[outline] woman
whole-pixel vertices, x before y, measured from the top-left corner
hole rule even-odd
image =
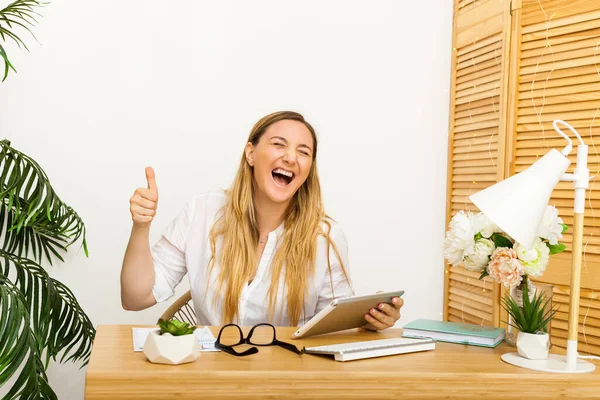
[[[130,201],[133,226],[121,273],[121,295],[123,307],[128,310],[142,310],[173,296],[175,286],[188,274],[195,309],[200,325],[220,325],[233,322],[246,326],[268,321],[279,326],[296,326],[305,322],[327,305],[333,298],[353,295],[348,270],[346,238],[338,225],[325,214],[322,203],[320,185],[316,167],[317,139],[313,128],[299,113],[285,111],[271,114],[258,121],[251,131],[232,187],[226,192],[214,192],[195,197],[165,230],[160,240],[150,250],[149,241],[150,225],[157,208],[158,192],[153,169],[146,168],[148,187],[137,189]],[[375,330],[391,327],[399,318],[403,299],[393,298],[394,306],[382,304],[365,316],[365,328]]]

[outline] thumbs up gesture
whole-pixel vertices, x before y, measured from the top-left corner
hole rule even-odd
[[[154,171],[152,167],[147,167],[145,171],[147,182],[147,188],[137,188],[130,200],[130,211],[132,215],[132,219],[135,226],[142,227],[149,226],[153,219],[156,212],[158,200],[158,191],[155,179]]]

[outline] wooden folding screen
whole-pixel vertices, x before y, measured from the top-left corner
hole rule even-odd
[[[477,210],[468,200],[468,195],[499,180],[524,170],[550,149],[564,147],[565,142],[552,128],[553,119],[562,119],[574,126],[589,146],[589,169],[597,178],[591,181],[586,200],[579,336],[579,351],[600,355],[600,195],[600,4],[597,0],[576,0],[472,1],[467,0],[455,2],[452,77],[448,187],[448,220],[460,209]],[[503,289],[496,284],[478,281],[476,276],[461,268],[446,268],[445,318],[449,320],[460,320],[489,325],[503,325],[499,301]],[[572,230],[563,236],[568,251],[553,256],[545,273],[539,280],[554,285],[553,301],[561,308],[552,323],[552,343],[558,347],[566,347]],[[560,182],[552,196],[551,204],[555,205],[567,225],[573,222],[573,183]],[[575,165],[577,140],[571,135],[574,141],[571,172]]]

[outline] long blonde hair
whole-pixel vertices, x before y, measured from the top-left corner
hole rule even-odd
[[[269,290],[269,319],[273,321],[281,273],[285,265],[285,289],[287,289],[288,318],[291,326],[297,325],[304,313],[304,302],[310,277],[314,275],[318,237],[324,236],[328,244],[327,254],[329,263],[329,247],[333,248],[347,281],[347,275],[337,248],[330,237],[331,223],[323,208],[320,185],[316,166],[317,138],[314,130],[301,114],[289,111],[281,111],[265,116],[256,123],[251,131],[247,142],[257,145],[260,139],[270,125],[282,120],[293,120],[303,123],[312,135],[314,145],[313,160],[307,179],[294,195],[284,217],[284,234],[278,239],[283,242],[273,257],[271,266],[272,276],[271,286]],[[243,152],[236,176],[231,188],[227,192],[227,200],[209,234],[210,247],[212,254],[209,264],[209,276],[214,268],[216,259],[216,242],[218,237],[223,236],[222,247],[220,251],[220,271],[217,281],[216,299],[224,288],[223,313],[223,323],[229,323],[238,317],[238,304],[243,287],[250,278],[258,263],[256,252],[259,239],[259,232],[254,201],[253,169],[248,163]],[[322,224],[328,227],[326,231],[322,229]],[[333,288],[331,280],[331,267],[329,264],[330,280]]]

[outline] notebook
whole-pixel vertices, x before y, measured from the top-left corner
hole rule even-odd
[[[496,347],[503,339],[505,335],[505,330],[501,328],[496,328],[465,323],[448,322],[424,319],[419,319],[406,324],[403,328],[403,336],[415,338],[430,338],[439,341],[488,347]]]

